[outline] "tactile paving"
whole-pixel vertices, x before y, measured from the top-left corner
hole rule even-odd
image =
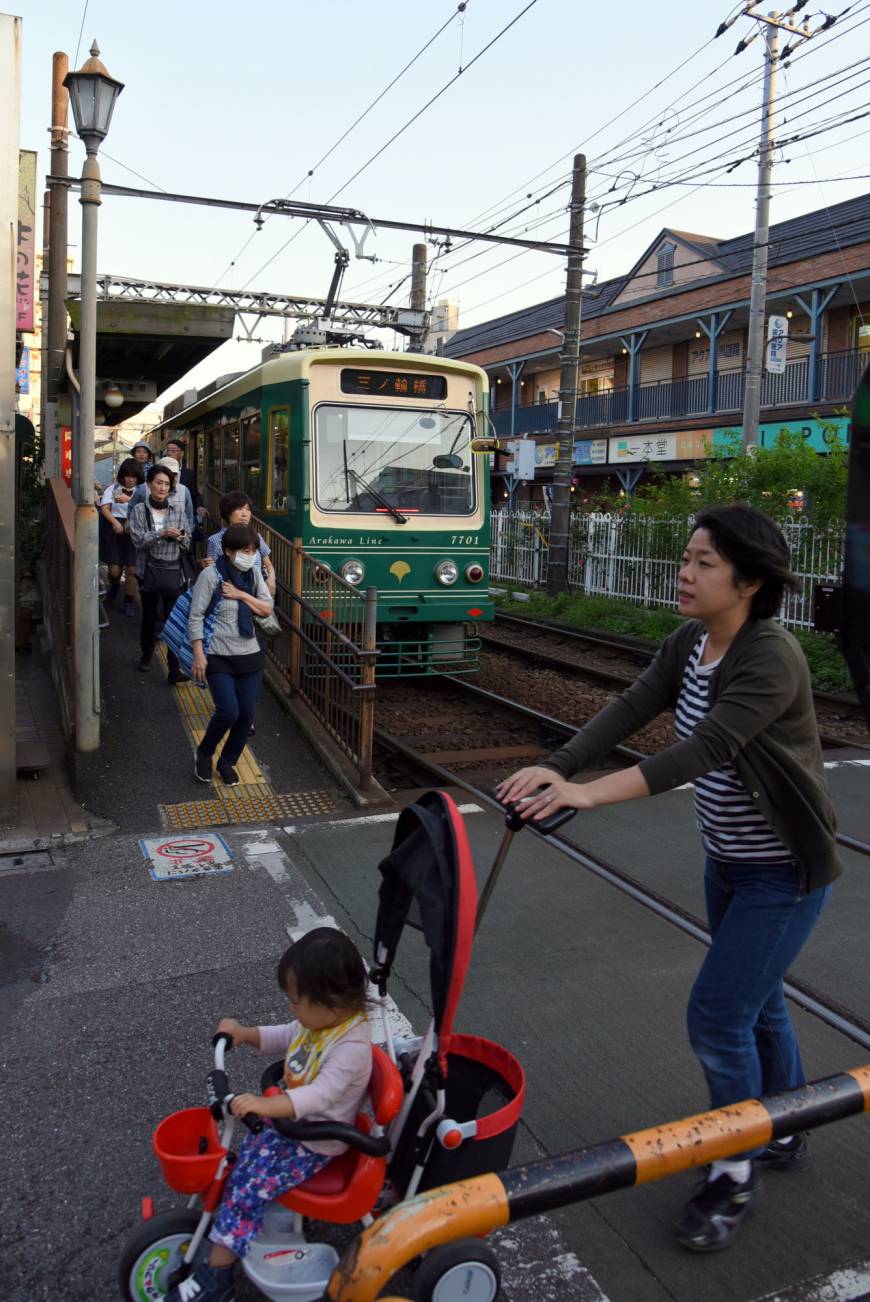
[[[227,788],[219,798],[163,805],[158,808],[167,830],[182,831],[200,827],[210,827],[231,824],[274,822],[287,817],[296,818],[332,812],[336,807],[332,795],[327,791],[314,791],[275,795],[267,784],[253,785],[246,787]]]

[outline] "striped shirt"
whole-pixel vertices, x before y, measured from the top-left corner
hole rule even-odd
[[[794,861],[791,854],[753,803],[733,766],[726,765],[697,778],[694,784],[695,812],[704,847],[711,856],[722,861],[781,863]],[[689,737],[708,712],[708,689],[711,675],[721,661],[700,665],[708,635],[704,633],[694,647],[685,667],[675,715],[675,731],[680,738]]]
[[[136,572],[139,579],[144,578],[147,559],[149,555],[159,562],[174,562],[179,559],[181,547],[189,549],[189,533],[182,542],[162,536],[164,529],[171,528],[186,533],[187,521],[183,506],[177,501],[168,500],[159,529],[152,530],[148,525],[159,523],[154,513],[146,501],[130,503],[128,522],[130,536],[136,549]],[[158,510],[156,516],[162,515]]]

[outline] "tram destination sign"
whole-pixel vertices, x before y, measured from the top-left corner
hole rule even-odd
[[[341,392],[353,394],[369,394],[388,397],[440,400],[447,397],[447,381],[444,375],[413,373],[372,369],[342,368],[340,376]]]

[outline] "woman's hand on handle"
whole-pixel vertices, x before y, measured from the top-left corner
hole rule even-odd
[[[520,769],[500,783],[496,789],[499,800],[506,804],[513,803],[537,790],[543,786],[549,786],[553,781],[558,780],[558,775],[551,769],[540,766],[531,766]]]
[[[550,771],[550,776],[546,787],[514,801],[518,806],[520,817],[525,821],[536,821],[546,818],[562,809],[571,808],[579,810],[594,808],[597,802],[593,797],[592,784],[577,784],[561,778]]]

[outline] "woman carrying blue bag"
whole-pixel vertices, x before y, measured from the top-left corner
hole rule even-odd
[[[224,784],[232,787],[240,782],[235,766],[249,737],[262,679],[263,654],[256,636],[255,619],[270,615],[274,605],[259,568],[255,568],[259,538],[249,526],[239,524],[228,527],[222,538],[222,555],[199,575],[192,593],[188,630],[193,651],[192,676],[197,683],[207,682],[216,707],[196,754],[195,776],[204,783],[212,780],[214,754],[223,737],[228,733],[217,767]],[[203,642],[205,616],[213,607],[214,611],[213,631],[206,651]],[[214,608],[213,599],[220,592],[220,603]]]

